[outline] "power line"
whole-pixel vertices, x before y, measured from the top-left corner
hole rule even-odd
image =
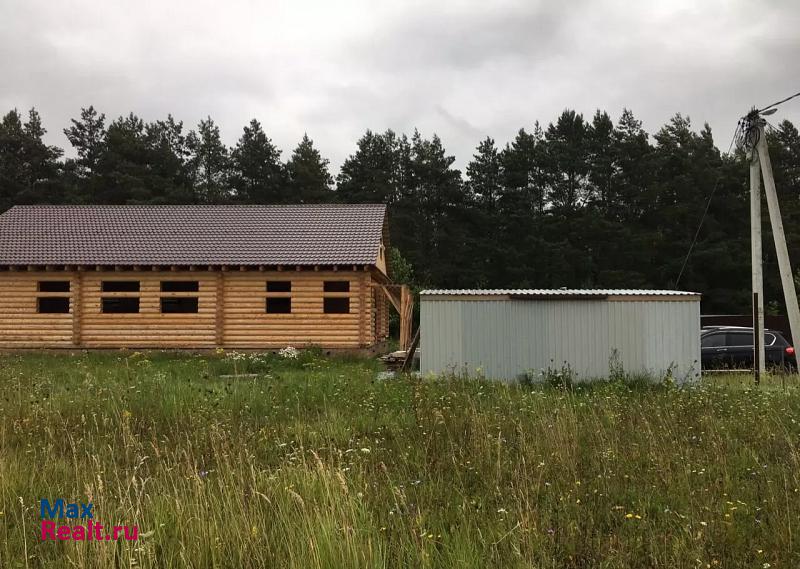
[[[788,97],[757,110],[755,109],[739,120],[727,153],[729,154],[735,141],[739,140],[738,146],[744,146],[750,144],[754,147],[758,139],[753,137],[758,135],[760,131],[753,129],[754,120],[761,113],[778,106],[800,96],[800,91]],[[720,171],[713,187],[702,216],[678,276],[675,282],[676,288],[685,270],[694,247],[695,246],[715,193],[719,185],[722,175],[722,171]]]
[[[767,110],[782,104],[788,101],[800,96],[800,92],[799,92],[792,95],[758,110],[759,113],[763,112]]]
[[[719,185],[723,173],[720,169],[704,210],[704,211],[685,258],[678,276],[675,282],[675,287],[677,287],[685,270],[694,247],[695,246],[715,193]],[[734,133],[728,148],[727,154],[730,154],[732,148],[734,143],[737,139],[740,131],[743,127],[743,122],[740,120]]]

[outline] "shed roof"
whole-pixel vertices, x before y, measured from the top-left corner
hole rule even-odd
[[[701,297],[700,293],[695,292],[671,290],[623,289],[574,289],[561,288],[557,289],[430,289],[421,291],[420,296],[433,296],[464,297],[468,299],[472,297],[494,297],[510,299],[605,299],[611,297],[628,297],[635,298],[640,297],[679,297],[683,298],[692,297]]]
[[[89,265],[299,265],[376,264],[387,212],[384,204],[337,205],[252,205],[98,206],[15,206],[0,216],[0,265],[84,264]]]

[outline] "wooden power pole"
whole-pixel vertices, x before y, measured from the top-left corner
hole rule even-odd
[[[763,338],[764,322],[763,267],[761,221],[761,193],[760,189],[761,171],[757,150],[752,149],[750,156],[750,189],[751,255],[753,304],[754,360],[756,383],[765,372],[765,351],[763,341],[758,341]]]
[[[800,342],[800,311],[782,221],[765,132],[765,121],[755,109],[746,118],[748,122],[747,139],[751,145],[752,157],[750,169],[752,279],[754,298],[754,351],[754,367],[757,378],[759,373],[764,371],[763,324],[763,281],[761,247],[761,216],[760,183],[759,178],[763,178],[768,210],[775,246],[784,296],[793,342]]]

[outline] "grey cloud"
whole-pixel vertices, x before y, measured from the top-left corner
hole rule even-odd
[[[170,113],[190,127],[209,114],[219,123],[226,142],[233,145],[250,118],[257,117],[286,156],[307,131],[335,168],[353,151],[364,130],[438,133],[462,170],[480,140],[489,135],[502,147],[522,127],[553,121],[564,108],[574,108],[589,118],[598,107],[618,118],[623,107],[630,107],[651,133],[657,131],[676,111],[691,116],[697,128],[709,121],[719,146],[726,149],[738,117],[754,104],[766,104],[800,89],[800,5],[795,2],[697,2],[686,0],[632,3],[621,0],[567,2],[503,0],[491,2],[406,0],[403,4],[357,0],[330,3],[308,0],[276,7],[270,4],[230,1],[224,5],[204,0],[156,4],[121,4],[83,0],[71,5],[35,0],[7,0],[0,5],[0,109],[36,107],[42,112],[50,143],[69,146],[61,131],[83,106],[92,104],[112,118],[132,111],[151,121]],[[782,107],[774,122],[786,118],[800,123],[800,102]]]

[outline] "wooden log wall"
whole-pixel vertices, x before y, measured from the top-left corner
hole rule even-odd
[[[374,344],[374,336],[370,329],[362,330],[361,311],[371,314],[372,304],[369,298],[363,300],[359,292],[359,279],[371,279],[368,272],[331,271],[302,271],[287,270],[271,272],[230,272],[226,274],[223,346],[228,347],[255,348],[312,345],[335,348],[352,348]],[[347,314],[325,314],[322,310],[325,296],[330,297],[349,297],[351,311]],[[288,314],[265,314],[266,296],[281,297],[290,296],[292,312]],[[350,282],[350,291],[346,293],[323,293],[324,280],[346,280]],[[266,293],[267,280],[291,281],[291,293]]]
[[[0,273],[0,348],[117,348],[273,348],[315,345],[325,348],[355,348],[369,346],[382,339],[383,324],[376,326],[375,311],[384,309],[372,293],[372,276],[366,271],[285,270],[281,271],[87,271],[13,271]],[[139,314],[110,314],[101,312],[104,297],[139,297]],[[161,313],[161,297],[198,297],[198,313]],[[66,314],[38,314],[37,297],[54,297],[69,297],[70,312]],[[348,314],[326,314],[323,309],[324,297],[349,297],[350,309]],[[267,296],[291,298],[291,314],[268,314],[265,309]],[[102,292],[102,281],[139,281],[140,292]],[[161,292],[161,281],[199,281],[198,292]],[[43,280],[70,281],[70,292],[39,293],[38,283]],[[267,293],[266,284],[269,280],[291,281],[291,293]],[[324,292],[324,282],[329,280],[350,281],[350,292]]]
[[[74,300],[70,292],[70,314],[37,314],[37,297],[64,297],[68,293],[38,293],[38,282],[45,280],[63,281],[74,278],[74,274],[59,272],[5,272],[0,275],[0,347],[10,348],[73,347],[73,322]]]

